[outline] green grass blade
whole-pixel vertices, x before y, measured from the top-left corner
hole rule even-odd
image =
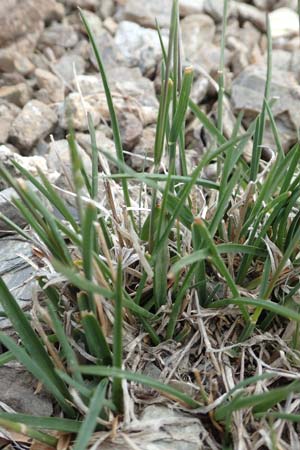
[[[191,408],[196,408],[202,406],[199,403],[186,394],[168,385],[158,381],[153,378],[137,373],[133,373],[123,370],[117,369],[112,367],[94,366],[79,366],[79,370],[84,374],[101,376],[108,377],[116,377],[130,381],[143,384],[157,390],[158,391],[166,394],[175,400],[180,402]]]
[[[122,268],[122,264],[120,258],[118,262],[117,272],[117,276],[115,290],[115,301],[114,316],[113,339],[113,366],[118,369],[122,369],[122,361],[123,339],[122,335],[123,313],[123,289]],[[112,397],[113,401],[116,406],[118,411],[122,413],[123,407],[123,392],[121,379],[116,378],[113,380],[112,393]]]
[[[98,418],[100,413],[103,408],[103,402],[105,398],[107,388],[108,380],[102,380],[98,385],[92,398],[90,402],[88,411],[86,416],[80,428],[74,445],[72,450],[84,450],[87,448],[90,439],[96,427]]]

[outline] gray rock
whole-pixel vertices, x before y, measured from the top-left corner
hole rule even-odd
[[[34,269],[22,256],[26,258],[32,259],[32,245],[29,243],[14,236],[10,237],[0,238],[0,275],[9,289],[15,297],[20,307],[23,308],[30,307],[32,295],[32,282],[34,274]],[[11,327],[11,324],[9,320],[5,318],[0,318],[0,328],[2,329]],[[3,311],[2,307],[0,305],[0,311]],[[1,393],[1,399],[3,398]]]
[[[38,3],[33,0],[18,0],[14,6],[2,3],[0,6],[0,47],[3,47],[30,32],[37,31],[39,32],[43,29],[43,20],[61,19],[64,13],[64,6],[54,0],[40,0]]]
[[[1,401],[17,412],[39,416],[47,416],[52,415],[53,411],[52,402],[50,396],[43,391],[38,393],[36,391],[37,387],[37,381],[27,372],[23,369],[18,367],[0,367],[0,377]]]
[[[32,95],[32,91],[28,84],[26,83],[19,83],[19,84],[8,86],[4,86],[0,88],[0,100],[4,100],[13,103],[18,106],[23,107],[30,99]]]
[[[235,12],[239,18],[242,22],[248,21],[250,22],[261,31],[265,31],[266,27],[266,21],[264,12],[256,8],[255,6],[248,4],[235,1],[233,4],[235,9]]]
[[[99,0],[64,0],[64,3],[69,6],[71,6],[77,8],[78,6],[82,8],[83,9],[89,9],[94,10],[98,7],[99,3]]]
[[[64,139],[49,143],[49,151],[47,157],[47,161],[49,169],[53,171],[57,171],[61,176],[56,183],[60,187],[69,190],[73,188],[70,186],[70,182],[72,179],[71,159],[68,141]],[[86,170],[87,174],[91,176],[92,172],[92,164],[90,158],[83,148],[79,145],[77,145],[78,151],[83,163]],[[72,205],[74,198],[67,195],[66,198]]]
[[[64,100],[64,85],[62,81],[56,76],[50,72],[42,69],[36,69],[35,74],[37,81],[38,87],[41,89],[45,89],[51,102],[60,102]]]
[[[152,126],[143,129],[143,132],[139,142],[132,151],[129,159],[130,161],[130,166],[137,170],[146,170],[153,166],[154,148],[155,139],[156,131],[156,127]]]
[[[118,67],[109,69],[107,73],[116,111],[118,115],[132,113],[141,121],[144,126],[155,122],[158,110],[158,102],[155,94],[153,82],[142,76],[140,70],[137,68]],[[86,112],[90,112],[92,116],[95,126],[97,126],[102,118],[109,121],[110,117],[105,95],[100,83],[99,92],[84,96],[84,109],[81,96],[77,93],[72,93],[68,95],[63,106],[59,110],[59,123],[62,128],[68,129],[68,116],[71,112],[72,121],[74,128],[81,131],[86,131],[88,128]],[[97,88],[95,83],[95,90]]]
[[[105,98],[104,93],[101,97],[97,94],[84,96],[83,100],[79,93],[74,92],[68,95],[58,111],[59,119],[59,125],[63,128],[67,130],[70,124],[71,123],[75,130],[86,131],[88,130],[88,125],[87,114],[90,113],[95,127],[99,124],[102,116],[103,109],[105,109]]]
[[[201,61],[199,61],[199,53],[202,52],[203,48],[206,50],[208,44],[212,45],[214,44],[210,44],[214,37],[215,33],[215,25],[213,20],[209,16],[202,14],[198,14],[185,17],[181,22],[182,38],[183,44],[183,48],[185,57],[189,62],[199,64],[201,65]]]
[[[35,177],[38,176],[38,169],[41,169],[44,173],[48,173],[48,169],[46,161],[44,157],[40,156],[28,156],[24,157],[13,151],[6,145],[0,145],[0,162],[10,174],[15,179],[21,176],[20,174],[11,161],[15,161],[25,168],[29,173]],[[0,184],[0,189],[4,189],[8,186],[1,179]]]
[[[131,67],[139,66],[143,74],[147,76],[151,76],[155,70],[157,62],[162,59],[162,52],[157,31],[144,28],[132,22],[124,21],[119,24],[115,37],[115,42],[127,65]],[[167,39],[164,35],[164,43],[167,44]]]
[[[114,0],[102,0],[99,5],[97,10],[103,20],[104,19],[114,16],[115,6]]]
[[[106,136],[104,132],[99,130],[95,130],[97,147],[100,151],[103,150],[108,153],[114,158],[116,159],[116,150],[114,142]],[[78,143],[86,152],[91,158],[92,155],[92,151],[90,135],[85,133],[76,133],[76,140]],[[116,167],[114,163],[108,160],[111,169]]]
[[[120,131],[123,147],[124,149],[128,151],[132,150],[139,141],[143,132],[143,127],[141,121],[137,117],[137,116],[129,112],[129,113],[119,115],[119,121]]]
[[[298,49],[294,51],[291,56],[290,69],[293,72],[293,74],[294,72],[299,83],[300,81],[300,50]],[[290,52],[287,53],[290,54]]]
[[[51,108],[37,100],[29,101],[17,117],[12,124],[9,135],[10,140],[14,144],[25,154],[29,153],[37,142],[51,132],[57,121],[57,117],[55,113]]]
[[[104,31],[95,36],[95,40],[97,46],[101,52],[102,59],[106,70],[113,67],[117,67],[122,66],[126,64],[124,57],[113,38],[107,31]],[[90,59],[94,67],[98,70],[97,62],[93,51],[90,48]]]
[[[121,15],[120,20],[127,20],[135,22],[145,27],[150,27],[155,28],[156,25],[155,20],[157,20],[161,28],[168,27],[170,22],[170,15],[172,4],[172,0],[153,0],[146,2],[142,2],[139,0],[128,0],[125,4],[124,8]]]
[[[13,72],[15,71],[25,76],[33,72],[34,66],[30,60],[26,55],[22,54],[18,51],[16,49],[14,45],[1,49],[0,50],[0,71],[7,72]]]
[[[179,0],[179,7],[180,17],[184,17],[188,15],[199,14],[203,12],[204,6],[204,0]]]
[[[20,108],[13,104],[5,101],[0,102],[0,144],[2,144],[6,142],[8,138],[10,128],[12,123],[15,118],[20,112]],[[1,155],[0,158],[1,160]]]
[[[247,68],[233,81],[232,90],[232,99],[235,110],[243,110],[247,114],[252,116],[260,111],[263,99],[266,76],[266,66],[254,65]],[[279,97],[272,109],[274,116],[287,112],[289,116],[291,128],[294,126],[298,128],[300,121],[299,101],[300,97],[300,88],[295,77],[291,72],[276,69],[272,71],[271,96]]]
[[[204,0],[204,11],[208,14],[217,22],[221,22],[223,17],[224,1],[225,0]],[[231,8],[232,4],[231,2],[228,2],[228,16],[230,16],[231,11],[232,13],[233,8]]]
[[[95,37],[103,32],[103,23],[99,15],[91,11],[85,10],[84,9],[83,13],[90,27]],[[87,35],[87,32],[85,27],[82,21],[80,19],[79,23],[80,31],[85,34]],[[76,13],[76,18],[78,17]]]
[[[86,66],[84,59],[80,55],[68,53],[62,56],[56,63],[52,64],[52,66],[54,73],[60,76],[66,83],[70,83],[74,78],[74,66],[78,75],[83,74],[85,70],[85,64]]]
[[[297,36],[299,33],[299,18],[297,13],[289,8],[283,7],[271,12],[269,16],[271,31],[272,38],[274,39]]]
[[[72,26],[59,23],[52,23],[51,26],[45,29],[42,34],[39,41],[39,47],[48,46],[60,46],[66,48],[72,48],[77,44],[78,40],[78,36]]]
[[[7,188],[0,191],[0,207],[1,213],[11,220],[16,225],[20,227],[24,227],[26,225],[26,221],[17,208],[11,202],[14,197],[16,197],[16,191],[12,188]],[[10,226],[5,223],[1,218],[0,221],[0,236],[9,234],[14,233]],[[1,241],[0,239],[0,249],[1,247]],[[1,249],[0,252],[1,255]],[[3,260],[2,263],[3,265]]]

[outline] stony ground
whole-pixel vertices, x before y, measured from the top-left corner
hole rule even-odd
[[[85,110],[90,112],[95,125],[98,145],[114,153],[109,117],[104,93],[87,37],[77,11],[78,5],[82,8],[92,28],[103,57],[120,123],[122,138],[128,164],[137,169],[151,167],[160,85],[161,50],[155,24],[156,17],[162,31],[163,40],[167,43],[171,0],[1,0],[0,5],[0,161],[16,176],[11,163],[14,158],[35,175],[38,166],[60,187],[67,188],[66,172],[61,167],[70,168],[66,136],[68,128],[68,112],[72,112],[72,121],[81,153],[87,168],[91,169],[91,151]],[[297,128],[300,124],[300,56],[299,25],[295,0],[253,0],[248,2],[231,0],[226,41],[226,90],[228,94],[224,124],[225,133],[229,137],[233,130],[235,118],[239,111],[244,111],[243,124],[247,124],[261,108],[266,72],[266,58],[265,11],[269,11],[273,43],[273,72],[272,95],[278,99],[273,109],[285,151],[297,141]],[[223,2],[219,0],[180,0],[180,7],[184,63],[195,67],[195,80],[192,97],[210,117],[215,118]],[[24,307],[30,305],[31,293],[30,283],[35,269],[28,263],[31,253],[30,246],[17,240],[0,220],[0,273]],[[17,410],[35,413],[51,414],[52,406],[49,400],[34,396],[30,382],[12,368],[0,368],[1,401]],[[199,124],[190,119],[186,138],[191,165],[197,160],[209,145],[209,138]],[[22,220],[9,202],[13,192],[0,179],[0,210],[22,226]],[[273,143],[270,132],[265,141],[264,158],[270,158]],[[212,164],[203,176],[214,178],[215,168]],[[0,317],[0,328],[8,328],[8,322]],[[249,157],[250,147],[244,158]]]

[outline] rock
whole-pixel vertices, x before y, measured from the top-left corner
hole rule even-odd
[[[120,132],[123,146],[124,149],[128,151],[132,150],[139,141],[143,132],[143,127],[141,121],[133,114],[129,112],[125,114],[121,114],[118,119],[119,119]]]
[[[30,373],[19,367],[7,367],[5,366],[0,368],[1,401],[17,412],[20,413],[29,414],[37,416],[47,416],[52,415],[53,411],[52,402],[50,396],[43,391],[38,393],[36,392],[38,383]]]
[[[105,110],[105,101],[104,94],[101,99],[99,95],[89,95],[82,98],[79,93],[70,93],[66,98],[65,102],[59,110],[59,125],[63,128],[67,130],[69,127],[69,121],[71,121],[72,126],[75,130],[86,131],[88,130],[88,125],[87,114],[90,113],[95,127],[100,123],[103,107]]]
[[[272,68],[277,68],[275,69],[282,70],[283,67],[284,69],[289,71],[290,70],[297,73],[296,67],[293,64],[293,60],[294,54],[285,50],[276,49],[272,51]],[[265,53],[264,58],[266,64],[267,62],[267,56]],[[300,65],[299,68],[300,70]]]
[[[112,36],[106,31],[104,31],[97,35],[96,36],[95,41],[97,46],[101,52],[103,63],[106,70],[110,68],[115,67],[122,66],[126,64],[122,53],[116,44],[116,43]],[[90,58],[92,63],[94,67],[98,70],[98,65],[94,53],[92,49],[90,49]]]
[[[241,22],[249,21],[250,22],[261,31],[265,32],[266,28],[266,22],[265,15],[263,12],[252,5],[235,1],[234,6],[235,12],[238,16]]]
[[[99,130],[95,130],[97,147],[100,151],[103,150],[109,153],[112,157],[116,159],[117,155],[116,154],[116,150],[114,142],[106,136],[104,132]],[[76,140],[78,143],[86,152],[91,158],[92,155],[92,151],[90,135],[85,133],[76,133]],[[112,168],[116,167],[115,164],[110,161],[108,161],[110,167]],[[106,158],[104,155],[104,159]]]
[[[0,273],[3,280],[16,299],[21,308],[29,308],[31,304],[32,294],[32,286],[35,269],[21,256],[32,260],[32,244],[25,241],[18,237],[11,237],[0,238]],[[11,328],[11,324],[9,320],[4,317],[0,317],[0,327],[2,330],[6,328]],[[1,400],[3,401],[4,390],[1,394]],[[6,211],[1,206],[1,212],[5,213]],[[16,215],[12,220],[19,220]],[[11,196],[16,193],[11,191]],[[2,307],[0,305],[0,311],[3,311]],[[11,204],[9,209],[12,210]]]
[[[191,91],[191,98],[195,103],[199,104],[205,97],[208,92],[209,86],[209,82],[207,78],[200,75],[194,80]]]
[[[9,102],[13,103],[18,106],[22,107],[30,100],[32,93],[32,92],[28,84],[24,83],[20,83],[15,85],[9,86],[4,86],[0,88],[0,100],[5,100]]]
[[[209,16],[203,14],[194,15],[185,17],[181,22],[182,37],[184,56],[189,62],[202,65],[200,60],[199,62],[199,53],[203,48],[207,49],[207,44],[214,45],[209,43],[213,40],[215,33],[215,25],[213,21]]]
[[[154,148],[155,139],[156,131],[156,127],[152,126],[143,129],[143,132],[139,142],[132,151],[129,159],[130,161],[130,166],[137,170],[146,170],[153,166]]]
[[[295,74],[298,81],[299,83],[300,81],[300,50],[298,49],[293,52],[291,56],[290,69]],[[287,53],[290,54],[290,52]]]
[[[221,22],[223,17],[224,1],[225,0],[204,0],[204,6],[203,4],[204,12],[205,12],[211,16],[216,22]],[[228,17],[229,17],[232,10],[231,5],[233,4],[230,2],[228,2]]]
[[[119,24],[115,37],[115,42],[127,65],[130,67],[138,66],[144,75],[150,76],[155,72],[156,64],[162,59],[162,52],[157,31],[143,28],[132,22],[124,21]],[[164,34],[164,42],[167,46],[167,38]]]
[[[57,121],[57,117],[55,113],[51,108],[37,100],[29,101],[17,117],[12,124],[9,135],[10,141],[18,147],[24,154],[28,154],[39,139],[41,139],[51,132]]]
[[[59,23],[52,23],[51,26],[45,29],[42,34],[39,41],[39,46],[43,47],[44,46],[58,46],[66,48],[72,48],[77,44],[78,40],[78,35],[74,30],[72,26]]]
[[[36,69],[35,74],[37,81],[38,87],[41,89],[45,89],[51,102],[60,102],[64,100],[64,85],[62,81],[56,76],[50,72],[42,69]]]
[[[10,46],[6,48],[0,49],[0,71],[7,72],[12,72],[16,71],[25,76],[33,72],[34,66],[30,60],[26,55],[22,54],[16,50],[15,46]]]
[[[188,15],[199,14],[203,12],[204,6],[204,0],[179,0],[179,12],[181,17],[184,17]]]
[[[100,3],[100,4],[97,11],[100,15],[102,19],[104,19],[111,18],[114,14],[115,9],[115,5],[113,0],[102,0]]]
[[[66,83],[70,83],[74,78],[74,66],[78,75],[83,74],[85,70],[85,61],[81,56],[74,54],[69,53],[62,56],[56,63],[52,64],[52,66],[54,73],[59,75]]]
[[[5,101],[1,101],[0,106],[0,144],[2,144],[6,142],[8,138],[10,128],[13,121],[20,111],[20,108],[13,104]],[[1,155],[0,158],[1,160]]]
[[[144,126],[155,122],[158,110],[158,102],[156,98],[153,83],[148,79],[142,76],[138,68],[133,68],[120,67],[108,69],[107,74],[113,98],[115,108],[118,115],[125,113],[132,113],[141,121]],[[110,117],[105,95],[101,83],[99,83],[99,88],[94,79],[92,82],[96,93],[89,95],[84,95],[85,113],[82,103],[82,99],[78,93],[73,93],[69,94],[62,108],[59,109],[60,125],[63,129],[68,129],[68,110],[71,112],[73,125],[76,130],[84,131],[88,129],[86,112],[90,112],[92,116],[95,126],[97,126],[102,118],[109,121]]]
[[[10,6],[0,9],[0,48],[14,41],[30,32],[37,31],[39,32],[43,29],[43,20],[61,19],[64,13],[64,6],[54,0],[40,0],[38,3],[33,0],[18,0],[15,6]]]
[[[269,15],[270,24],[271,28],[271,34],[273,39],[287,37],[289,38],[298,35],[299,31],[299,18],[297,13],[289,8],[283,7],[271,12]]]
[[[78,84],[81,92],[83,96],[95,94],[103,91],[103,86],[102,81],[100,76],[96,75],[79,75],[76,80],[72,80],[72,86],[76,91],[77,87],[77,82]]]
[[[38,169],[42,170],[44,173],[48,173],[48,169],[46,161],[44,157],[40,156],[28,156],[24,157],[13,151],[6,145],[0,145],[0,162],[10,174],[14,178],[21,178],[20,173],[13,164],[12,161],[15,161],[25,168],[29,173],[35,177],[38,176]],[[5,183],[0,183],[0,189],[8,187]]]
[[[77,8],[78,6],[83,9],[89,9],[94,10],[97,8],[99,4],[99,0],[64,0],[64,3],[69,6]]]
[[[105,19],[103,23],[104,28],[112,35],[115,35],[118,28],[118,24],[110,17],[109,17]]]
[[[93,12],[84,9],[83,13],[95,37],[103,32],[103,23],[101,19],[98,15]],[[79,24],[79,30],[83,33],[87,35],[87,32],[85,27],[82,21],[80,19]],[[78,20],[78,16],[76,13],[76,17]]]
[[[169,27],[170,20],[170,16],[172,5],[172,0],[153,0],[146,2],[142,2],[139,0],[127,0],[120,16],[118,20],[126,20],[135,22],[142,26],[155,28],[156,24],[155,20],[157,20],[160,27],[163,28]]]
[[[134,23],[128,21],[124,21],[119,24],[115,37],[115,42],[126,63],[130,67],[139,66],[143,74],[147,76],[151,76],[155,70],[156,64],[162,57],[162,53],[158,35],[156,31],[144,28]],[[165,39],[165,44],[167,43]]]
[[[49,143],[49,151],[47,156],[47,160],[48,166],[50,170],[59,172],[61,176],[56,184],[62,188],[70,190],[69,180],[72,180],[73,176],[72,177],[71,161],[70,152],[68,142],[66,139],[62,139]],[[78,152],[83,162],[85,168],[88,175],[91,176],[92,172],[92,166],[91,159],[80,145],[77,145]],[[74,198],[67,195],[66,198],[71,204]]]
[[[20,227],[24,227],[26,225],[26,221],[17,208],[12,204],[12,200],[16,195],[14,188],[7,188],[0,191],[0,203],[1,213],[11,220],[16,225]],[[8,234],[12,234],[13,231],[10,226],[5,223],[1,218],[0,220],[0,237]],[[2,240],[0,240],[0,259],[1,257],[1,244]],[[0,320],[0,328],[1,326],[1,318]],[[3,261],[2,262],[3,265]]]
[[[278,97],[272,108],[275,119],[280,116],[286,130],[286,136],[290,138],[288,130],[295,130],[299,127],[300,119],[299,103],[300,97],[300,88],[294,75],[290,72],[282,70],[273,69],[271,88],[271,97]],[[245,116],[251,118],[260,112],[263,99],[266,74],[266,66],[254,65],[247,68],[233,81],[232,92],[232,98],[233,105],[236,111],[244,110]],[[283,147],[288,145],[283,141]]]

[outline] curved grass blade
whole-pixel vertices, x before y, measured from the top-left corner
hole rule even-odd
[[[105,398],[107,388],[108,380],[102,380],[98,385],[92,398],[90,402],[88,411],[86,416],[80,428],[74,445],[72,450],[85,450],[87,447],[90,439],[96,427],[98,418],[104,405],[103,403]]]
[[[112,367],[96,366],[79,366],[79,370],[84,374],[91,375],[95,375],[107,377],[116,377],[130,381],[143,384],[157,390],[158,391],[187,406],[187,407],[194,408],[201,406],[201,404],[186,394],[168,385],[158,381],[153,378],[137,373],[133,373],[123,370],[117,369]]]
[[[83,423],[80,421],[58,417],[50,417],[27,415],[28,414],[10,413],[0,412],[0,419],[9,420],[15,423],[17,422],[26,425],[30,425],[31,428],[60,431],[67,433],[77,433],[80,426]]]

